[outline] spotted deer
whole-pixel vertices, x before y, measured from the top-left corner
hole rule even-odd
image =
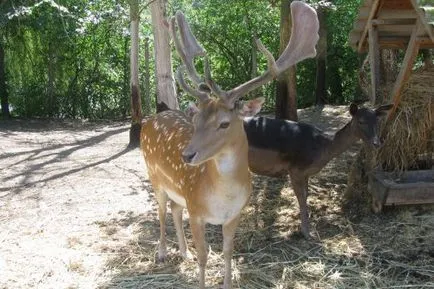
[[[191,230],[199,264],[199,288],[205,288],[205,269],[207,261],[207,247],[205,237],[205,224],[222,224],[223,236],[223,250],[225,265],[224,288],[232,288],[231,263],[235,230],[239,224],[241,211],[248,201],[252,190],[248,161],[248,142],[243,127],[243,117],[255,115],[260,109],[264,99],[257,99],[241,103],[236,100],[275,78],[289,67],[304,59],[316,55],[315,46],[318,39],[318,22],[315,10],[304,3],[295,1],[291,4],[293,24],[290,42],[276,62],[271,53],[257,40],[258,48],[267,58],[268,70],[261,75],[228,91],[223,90],[212,80],[210,66],[205,51],[198,43],[182,13],[178,12],[170,21],[169,29],[177,51],[183,63],[177,73],[177,80],[184,89],[199,100],[199,106],[192,120],[181,111],[169,110],[147,118],[142,122],[141,135],[141,147],[158,204],[158,210],[160,225],[160,235],[158,257],[160,261],[166,259],[166,205],[169,200],[171,208],[181,255],[186,257],[190,254],[186,242],[182,222],[183,208],[187,208]],[[194,65],[194,58],[201,55],[204,60],[204,78],[200,77]],[[187,72],[192,86],[184,80],[184,68]]]

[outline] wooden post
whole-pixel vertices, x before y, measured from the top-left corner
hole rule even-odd
[[[408,44],[403,62],[399,73],[392,90],[390,99],[393,101],[393,105],[392,109],[388,113],[387,121],[389,121],[395,112],[400,102],[401,98],[401,92],[409,77],[415,60],[419,50],[419,44],[417,35],[419,30],[421,26],[419,21],[417,21],[415,27],[414,27]]]
[[[367,34],[370,27],[371,20],[375,17],[380,0],[375,0],[372,5],[368,15],[367,21],[368,25],[366,25],[362,33],[360,38],[360,42],[358,44],[358,52],[361,53],[363,52],[363,45]]]
[[[378,39],[378,32],[377,27],[373,25],[371,20],[368,25],[369,25],[369,55],[370,59],[371,81],[371,92],[370,99],[372,104],[382,103],[382,96],[379,92],[380,82],[380,55]]]

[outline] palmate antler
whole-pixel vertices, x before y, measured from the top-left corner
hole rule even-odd
[[[291,3],[291,12],[293,21],[290,41],[281,56],[276,61],[267,48],[262,44],[260,40],[256,40],[257,47],[264,55],[267,59],[268,69],[263,74],[244,83],[228,91],[222,90],[211,77],[211,71],[208,59],[205,50],[201,47],[192,33],[188,23],[180,10],[171,20],[170,30],[177,51],[182,61],[185,66],[190,79],[199,89],[194,89],[188,86],[183,77],[183,68],[178,69],[177,79],[182,88],[200,100],[203,101],[209,98],[209,92],[202,88],[205,82],[212,93],[224,100],[229,107],[233,107],[234,103],[242,96],[254,90],[275,78],[290,67],[307,58],[314,57],[316,54],[315,46],[319,38],[318,32],[319,24],[315,10],[303,2],[295,1]],[[194,65],[194,57],[203,55],[205,75],[204,80],[199,76]],[[178,27],[180,38],[177,36],[176,26]]]

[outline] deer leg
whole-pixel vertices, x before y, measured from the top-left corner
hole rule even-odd
[[[156,189],[155,191],[158,203],[158,210],[160,226],[160,237],[158,253],[158,261],[161,262],[165,261],[167,254],[166,233],[166,222],[167,202],[168,198],[167,194],[163,191],[159,189]]]
[[[224,289],[228,289],[232,288],[232,279],[231,266],[233,250],[234,244],[233,246],[233,241],[236,229],[240,221],[240,214],[233,219],[227,223],[223,224],[223,249],[225,264]]]
[[[183,228],[182,219],[183,207],[175,202],[171,200],[171,210],[174,222],[180,251],[181,255],[185,258],[190,258],[191,260],[191,254],[188,249],[185,237],[184,229]]]
[[[199,289],[205,289],[205,271],[207,260],[207,247],[205,239],[205,222],[199,218],[190,216],[190,225],[192,233],[194,243],[196,248],[197,254],[197,259],[199,266]]]
[[[308,190],[307,183],[307,179],[305,178],[300,179],[292,177],[291,178],[292,185],[298,201],[299,205],[301,224],[301,232],[306,239],[311,239],[311,237],[309,231],[309,221],[308,217],[307,198],[307,193],[308,195],[307,188]]]

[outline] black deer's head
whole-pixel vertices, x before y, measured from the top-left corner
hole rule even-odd
[[[356,104],[352,103],[350,106],[350,113],[352,116],[352,126],[355,131],[356,135],[362,139],[366,143],[374,146],[375,147],[379,147],[381,144],[378,134],[378,122],[379,118],[385,115],[388,110],[392,108],[393,104],[388,104],[382,105],[375,109],[371,109],[363,107],[359,108]]]

